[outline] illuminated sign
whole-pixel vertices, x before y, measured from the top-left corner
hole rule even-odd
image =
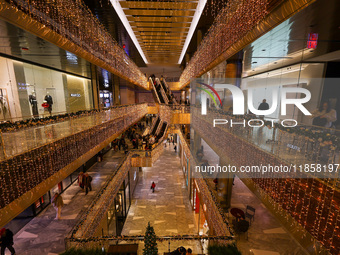
[[[307,48],[310,49],[315,49],[317,48],[318,34],[316,33],[309,33],[308,35]]]
[[[75,94],[70,94],[71,97],[81,97],[81,95],[80,94],[76,94],[74,93]]]

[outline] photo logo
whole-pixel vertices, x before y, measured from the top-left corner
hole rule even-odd
[[[256,115],[266,116],[271,114],[275,112],[277,108],[278,104],[278,100],[280,96],[281,108],[281,115],[287,115],[287,105],[294,105],[305,115],[313,115],[302,105],[307,102],[311,100],[311,95],[310,91],[304,88],[290,87],[282,87],[280,93],[279,92],[278,88],[274,88],[272,92],[272,104],[270,108],[266,110],[259,110],[254,107],[253,98],[253,92],[254,92],[252,88],[248,88],[248,97],[247,104],[249,111]],[[200,87],[195,87],[206,93],[201,93],[201,114],[206,116],[207,112],[207,95],[209,95],[215,104],[216,108],[222,108],[222,101],[220,97],[215,89],[227,89],[231,92],[233,100],[233,115],[245,115],[245,102],[243,91],[238,87],[234,85],[228,84],[215,84],[213,88],[212,86],[204,83],[198,82],[199,84],[204,86],[211,90],[215,94],[219,101],[221,107],[219,107],[212,93],[208,90],[204,88]],[[287,93],[299,93],[306,96],[303,98],[287,98]]]

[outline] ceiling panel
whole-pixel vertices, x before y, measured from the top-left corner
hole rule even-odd
[[[133,27],[131,28],[138,27],[142,27],[140,28],[147,27],[160,27],[177,28],[182,28],[186,27],[188,28],[190,27],[190,23],[185,23],[181,22],[177,23],[173,22],[166,22],[168,23],[162,22],[132,22],[129,24]]]
[[[152,16],[148,17],[144,16],[129,16],[126,18],[130,21],[139,22],[161,22],[176,23],[180,22],[185,23],[189,23],[192,21],[192,17],[166,17]]]
[[[133,27],[133,29],[136,33],[136,31],[142,32],[140,31],[147,32],[188,32],[189,28],[187,27],[165,27],[157,26],[157,25],[153,27]]]
[[[173,16],[184,17],[193,16],[195,12],[196,11],[188,10],[171,10],[157,9],[153,10],[147,9],[124,9],[124,11],[125,15],[138,16],[136,17],[143,16],[160,16],[169,17]]]
[[[173,2],[153,1],[121,1],[119,2],[125,15],[129,22],[133,32],[137,39],[140,46],[149,62],[150,63],[160,63],[177,64],[184,46],[184,43],[188,34],[193,17],[198,6],[198,0],[192,1],[177,1]]]
[[[197,6],[197,1],[174,2],[156,2],[136,1],[121,1],[120,4],[123,9],[125,8],[129,9],[131,8],[133,9],[137,8],[146,9],[146,8],[153,9],[169,9],[190,10],[195,10]]]

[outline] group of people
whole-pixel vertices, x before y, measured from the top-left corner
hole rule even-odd
[[[179,104],[182,105],[182,104],[186,105],[190,105],[190,103],[188,99],[185,99],[183,102],[182,100],[181,98]]]
[[[117,150],[121,150],[122,148],[127,154],[128,148],[128,143],[127,145],[125,138],[129,139],[132,144],[133,149],[138,149],[151,150],[153,143],[154,145],[157,141],[157,137],[154,136],[149,134],[144,136],[142,136],[138,130],[142,131],[145,127],[143,123],[139,123],[134,126],[128,129],[125,133],[121,135],[121,137],[116,139],[112,142],[112,146],[115,151]]]
[[[92,187],[91,183],[92,181],[92,177],[87,173],[80,172],[78,176],[78,183],[81,189],[84,190],[85,190],[85,195],[87,195],[89,190],[92,191]]]
[[[116,139],[112,142],[112,146],[115,151],[120,150],[118,151],[122,150],[126,150],[128,149],[128,145],[127,145],[125,140],[125,136],[124,133],[121,137]]]
[[[192,249],[190,248],[186,249],[182,246],[176,249],[176,250],[171,252],[169,255],[192,255]]]
[[[171,136],[167,138],[167,143],[168,141],[170,147],[171,142],[173,144],[175,152],[177,152],[177,143],[176,145],[175,140],[173,136],[171,134]],[[166,142],[165,145],[166,147]]]

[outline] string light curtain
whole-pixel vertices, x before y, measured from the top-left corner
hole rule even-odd
[[[50,29],[81,48],[111,67],[118,75],[143,88],[147,88],[147,79],[137,66],[128,56],[124,50],[106,30],[96,17],[91,12],[88,7],[84,4],[82,0],[5,0],[9,3],[16,13],[23,12],[33,19],[41,23],[46,31]],[[2,2],[0,6],[2,10],[7,6]],[[31,22],[28,18],[26,22]]]
[[[112,113],[113,115],[106,119],[102,119],[102,124],[94,126],[71,135],[31,150],[16,156],[0,162],[0,183],[0,209],[8,205],[13,201],[32,189],[86,153],[90,151],[110,137],[123,131],[147,114],[147,104],[141,105],[133,105],[118,107]],[[0,219],[2,215],[3,211],[0,211]],[[100,118],[103,116],[97,116]]]
[[[307,174],[301,175],[297,175],[298,178],[292,178],[293,173],[281,173],[283,178],[279,178],[278,173],[268,173],[266,176],[261,173],[247,173],[241,177],[251,178],[256,187],[256,191],[271,204],[278,214],[282,216],[287,222],[291,222],[292,226],[302,239],[309,241],[306,231],[325,247],[332,254],[339,254],[340,232],[340,205],[339,178],[308,178]],[[270,153],[250,142],[255,133],[250,130],[253,128],[211,128],[212,119],[227,119],[230,121],[230,116],[223,114],[221,110],[209,110],[206,116],[200,115],[200,108],[196,108],[191,105],[193,116],[191,125],[209,145],[220,149],[218,155],[231,160],[229,161],[239,169],[242,166],[253,166],[266,165],[277,166],[284,165],[289,166],[291,162],[281,159],[282,154],[287,154],[287,143],[283,142],[287,136],[291,136],[290,141],[294,140],[294,134],[280,130],[276,130],[279,134],[277,139],[278,143],[278,150],[275,155]],[[313,151],[309,151],[309,154],[320,155],[323,141],[317,141],[321,138],[314,139]],[[326,165],[331,165],[335,164],[333,155],[336,151],[330,146],[329,157]],[[301,136],[303,141],[308,141],[309,137],[305,138],[302,133],[297,135]],[[234,116],[232,120],[240,122],[242,117],[238,120]],[[339,172],[337,172],[332,177],[339,176]],[[250,136],[244,136],[247,131]],[[316,158],[313,163],[318,162],[318,158]]]
[[[183,72],[180,77],[180,87],[181,87],[189,83],[191,78],[197,77],[200,73],[206,69],[210,63],[211,63],[230,47],[244,36],[260,21],[268,14],[267,7],[270,0],[229,0],[224,8],[219,13],[200,45]],[[215,13],[217,8],[213,7]]]

